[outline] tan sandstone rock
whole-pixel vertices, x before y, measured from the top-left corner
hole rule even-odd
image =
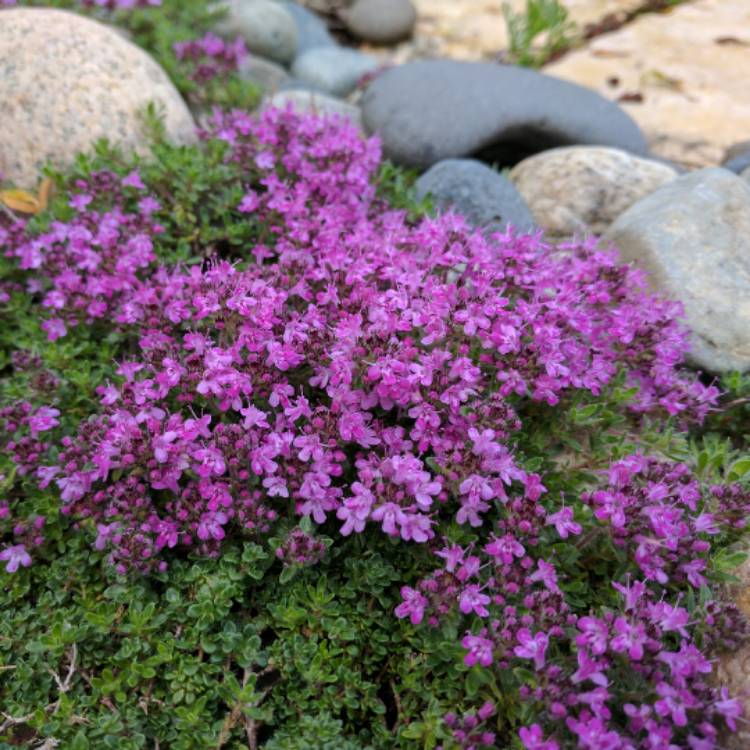
[[[417,22],[413,41],[399,47],[395,54],[395,60],[402,61],[425,55],[443,56],[465,60],[485,60],[493,58],[508,47],[508,37],[502,9],[503,0],[413,0],[417,13]],[[598,23],[607,16],[626,13],[642,6],[642,0],[562,0],[571,18],[582,30],[589,24]],[[527,0],[509,0],[510,7],[516,12],[523,12]]]
[[[750,99],[747,95],[750,64],[750,3],[745,0],[694,0],[674,7],[670,12],[643,15],[618,31],[595,38],[585,49],[572,52],[560,60],[545,67],[545,72],[591,87],[612,99],[639,94],[643,101],[624,101],[623,106],[645,131],[654,153],[690,167],[718,164],[726,148],[750,135]]]
[[[194,140],[194,124],[190,112],[164,71],[148,54],[105,25],[70,12],[44,8],[0,9],[0,108],[2,123],[0,135],[0,170],[8,181],[22,187],[32,187],[38,180],[40,169],[47,161],[58,167],[69,165],[77,153],[88,151],[97,140],[105,137],[128,150],[144,151],[146,138],[141,112],[152,101],[162,111],[167,134],[174,141],[184,143]]]
[[[510,178],[527,203],[538,225],[554,235],[569,235],[586,232],[601,233],[623,212],[639,200],[677,176],[676,170],[664,164],[632,155],[619,149],[594,146],[571,146],[544,151],[524,160],[514,167],[510,174]]]

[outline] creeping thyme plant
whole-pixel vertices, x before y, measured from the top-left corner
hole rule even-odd
[[[0,624],[0,747],[362,749],[374,748],[656,750],[719,748],[744,720],[740,701],[715,679],[716,658],[746,642],[747,622],[724,593],[741,553],[750,498],[744,478],[750,463],[742,454],[750,386],[740,375],[715,384],[682,366],[688,345],[676,305],[649,294],[643,276],[594,239],[549,245],[541,235],[483,235],[452,214],[436,217],[409,197],[407,176],[381,163],[379,145],[344,122],[273,110],[261,114],[217,109],[202,129],[200,146],[173,147],[163,141],[156,123],[151,158],[125,157],[104,143],[66,174],[54,174],[50,208],[32,217],[3,208],[0,223],[0,553],[4,618]],[[242,50],[204,36],[174,48],[178,59],[194,63],[196,86],[234,65]]]

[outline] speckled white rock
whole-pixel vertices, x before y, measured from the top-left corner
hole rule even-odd
[[[362,131],[361,113],[358,107],[338,99],[313,91],[295,89],[280,91],[264,99],[261,106],[262,110],[271,107],[284,108],[290,104],[295,111],[323,115],[338,115],[349,120]]]
[[[144,153],[147,135],[140,112],[152,101],[163,111],[167,136],[179,143],[191,142],[195,137],[193,120],[183,100],[161,67],[145,52],[105,25],[69,12],[43,8],[0,9],[0,107],[2,126],[0,133],[0,170],[10,182],[22,187],[33,187],[38,179],[40,169],[47,161],[58,167],[69,165],[77,153],[88,151],[97,140],[104,137],[126,149]]]
[[[632,155],[619,149],[593,146],[574,146],[548,150],[527,158],[514,167],[509,176],[525,200],[538,224],[552,234],[567,235],[586,232],[601,233],[623,212],[639,200],[678,176],[676,170],[664,164]]]
[[[243,37],[249,51],[256,54],[282,64],[287,65],[293,60],[298,50],[299,37],[296,23],[290,12],[282,4],[268,0],[223,0],[216,4],[216,8],[225,10],[225,15],[216,25],[217,32],[226,36],[234,36],[239,35]]]

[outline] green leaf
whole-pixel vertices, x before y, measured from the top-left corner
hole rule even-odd
[[[88,740],[81,729],[75,736],[71,742],[70,746],[70,750],[88,750],[90,746]]]
[[[750,457],[743,457],[732,464],[729,469],[728,476],[728,481],[738,481],[746,477],[750,471]]]

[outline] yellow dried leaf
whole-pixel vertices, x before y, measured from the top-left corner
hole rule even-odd
[[[39,202],[40,210],[43,211],[47,209],[53,185],[51,178],[47,177],[42,182],[39,189],[38,202]]]
[[[23,213],[29,213],[33,214],[38,213],[41,209],[40,203],[36,196],[29,192],[21,189],[8,189],[0,191],[0,200],[4,205],[13,210]]]

